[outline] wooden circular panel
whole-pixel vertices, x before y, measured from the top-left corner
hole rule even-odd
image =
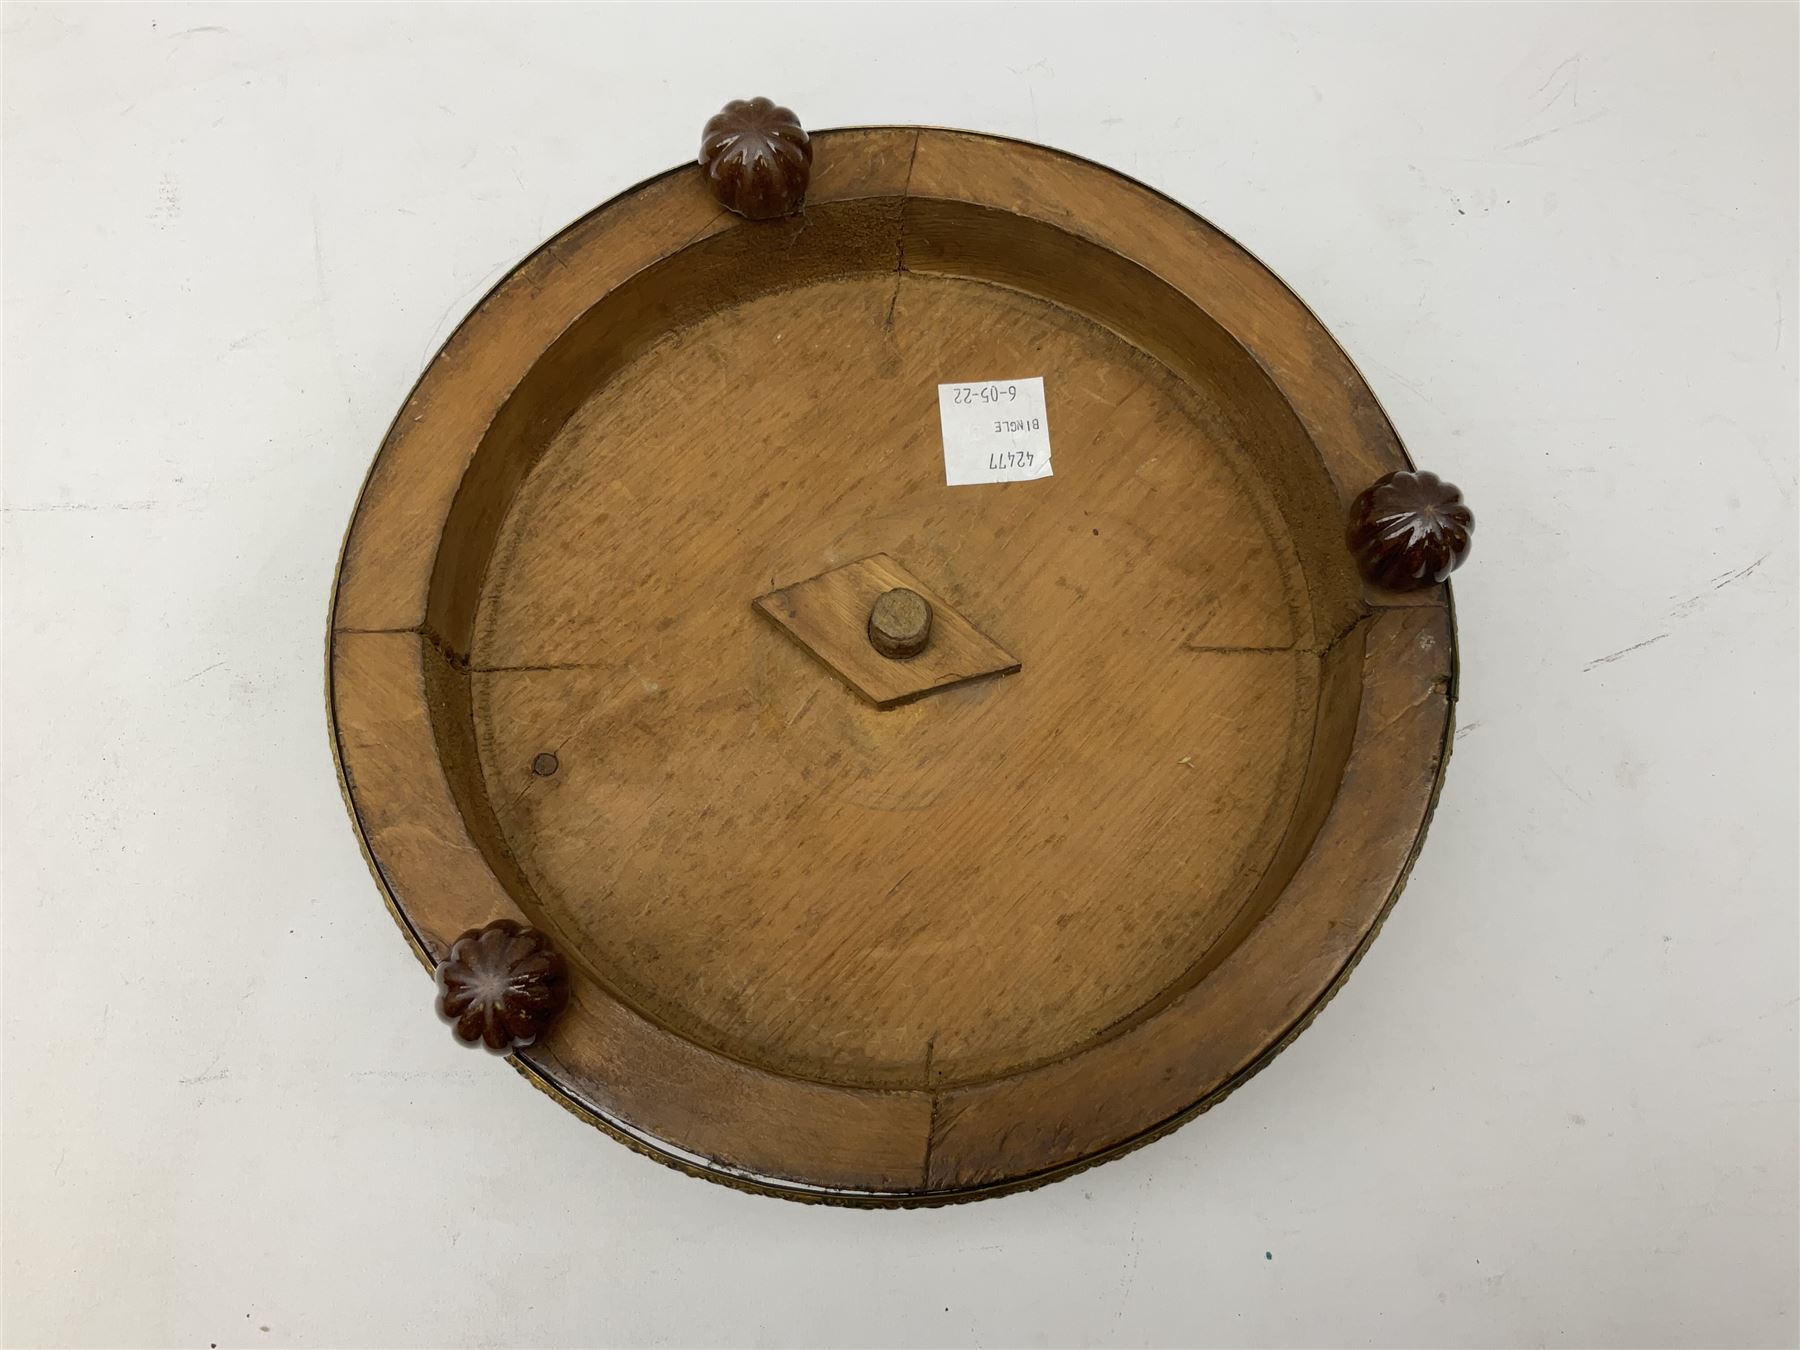
[[[1365,592],[1342,540],[1345,504],[1406,458],[1361,378],[1301,304],[1243,250],[1179,207],[1103,169],[1039,148],[958,133],[887,128],[819,134],[804,213],[750,223],[717,210],[696,168],[665,175],[610,203],[545,245],[483,301],[422,377],[377,458],[348,538],[333,612],[331,708],[347,796],[383,888],[423,957],[438,960],[462,930],[507,917],[539,927],[568,961],[572,1002],[545,1040],[515,1056],[521,1069],[594,1122],[668,1163],[747,1187],[854,1203],[932,1203],[1032,1184],[1132,1146],[1194,1113],[1256,1068],[1330,995],[1390,904],[1422,834],[1447,750],[1455,654],[1447,591]],[[1029,482],[946,487],[936,386],[1043,376],[1055,474]],[[916,589],[933,608],[926,650],[896,659],[870,646],[869,601],[890,588]]]

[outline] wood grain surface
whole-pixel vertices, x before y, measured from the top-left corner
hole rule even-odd
[[[385,892],[424,955],[491,918],[521,917],[548,933],[571,965],[571,1009],[520,1067],[587,1117],[661,1160],[753,1189],[854,1203],[935,1203],[1039,1182],[1152,1137],[1230,1089],[1312,1015],[1373,934],[1421,839],[1446,755],[1456,656],[1446,587],[1396,597],[1364,587],[1341,540],[1346,502],[1406,459],[1373,397],[1316,319],[1252,257],[1182,208],[1101,168],[1038,148],[957,133],[885,128],[817,135],[806,211],[783,221],[745,222],[719,210],[694,167],[653,180],[570,227],[503,281],[447,344],[395,421],[353,520],[334,604],[331,709],[347,795]],[[940,382],[1044,377],[1056,475],[1022,483],[946,488],[935,393]],[[894,662],[868,645],[868,602],[890,583],[930,597],[943,646]],[[877,556],[891,569],[848,598],[805,608],[795,586]]]

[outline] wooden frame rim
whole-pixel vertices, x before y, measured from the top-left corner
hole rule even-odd
[[[1320,658],[1405,671],[1364,698],[1343,757],[1343,783],[1376,804],[1353,837],[1334,796],[1271,910],[1294,933],[1307,933],[1310,914],[1292,895],[1351,895],[1304,975],[1296,976],[1254,1052],[1223,1047],[1169,1093],[1137,1101],[1133,1118],[1096,1116],[1086,1143],[1073,1149],[1050,1128],[1007,1144],[1008,1160],[996,1170],[986,1139],[1006,1138],[1026,1079],[1035,1111],[1052,1121],[1091,1107],[1090,1083],[1060,1067],[943,1092],[852,1089],[773,1076],[751,1064],[718,1064],[593,987],[579,989],[566,1019],[573,1031],[517,1055],[519,1071],[580,1115],[638,1150],[685,1171],[763,1193],[848,1204],[935,1204],[1029,1188],[1133,1149],[1207,1108],[1259,1069],[1311,1020],[1349,974],[1402,887],[1429,820],[1449,753],[1456,678],[1456,637],[1447,585],[1402,598],[1364,591],[1354,611],[1313,616],[1343,630],[1317,640]],[[390,911],[428,967],[456,934],[445,927],[520,914],[518,902],[465,822],[441,766],[432,710],[466,658],[432,629],[430,595],[441,565],[437,537],[491,421],[525,373],[483,364],[485,333],[512,332],[516,350],[537,351],[643,268],[733,230],[779,228],[722,218],[691,165],[649,178],[564,229],[497,282],[445,342],[402,405],[363,486],[338,565],[327,637],[327,694],[334,758],[355,830]],[[1289,401],[1341,504],[1381,473],[1410,464],[1366,383],[1297,297],[1247,251],[1162,194],[1084,159],[1024,142],[935,129],[875,127],[815,133],[815,180],[808,207],[876,199],[939,200],[917,173],[951,175],[960,157],[1013,156],[1034,168],[1029,198],[970,202],[971,207],[1023,214],[1130,260],[1156,254],[1150,271],[1228,332]],[[885,1139],[816,1177],[784,1173],[781,1159],[705,1146],[771,1110],[855,1134],[871,1110],[906,1120],[896,1139],[923,1133],[922,1159],[902,1157]],[[1193,990],[1119,1038],[1118,1061],[1151,1078],[1205,1025],[1237,955],[1236,947]],[[680,1108],[631,1097],[630,1063],[679,1058],[683,1075],[705,1075],[731,1104],[719,1120],[688,1119]],[[416,921],[419,849],[433,857],[434,885],[455,890],[429,926]],[[445,431],[435,425],[444,388],[474,389],[464,416]],[[639,257],[624,257],[608,228],[623,213],[646,233]],[[1057,195],[1106,197],[1118,210],[1075,219]],[[1275,348],[1249,330],[1256,311],[1276,313],[1281,340]],[[1388,760],[1408,767],[1404,787],[1357,776]],[[577,1036],[603,1049],[575,1053]]]

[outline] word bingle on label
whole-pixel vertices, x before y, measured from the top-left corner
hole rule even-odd
[[[949,486],[1028,481],[1052,476],[1051,451],[1043,378],[1033,378],[938,385],[946,481]]]

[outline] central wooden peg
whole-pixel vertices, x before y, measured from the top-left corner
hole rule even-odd
[[[1017,672],[1021,663],[980,631],[948,601],[886,554],[875,554],[762,595],[752,605],[877,708],[885,708],[974,680]],[[857,619],[867,615],[863,634],[857,632]]]
[[[886,590],[873,604],[868,623],[869,640],[878,652],[890,658],[903,659],[915,656],[925,648],[930,638],[933,614],[930,604],[914,590],[904,588]]]

